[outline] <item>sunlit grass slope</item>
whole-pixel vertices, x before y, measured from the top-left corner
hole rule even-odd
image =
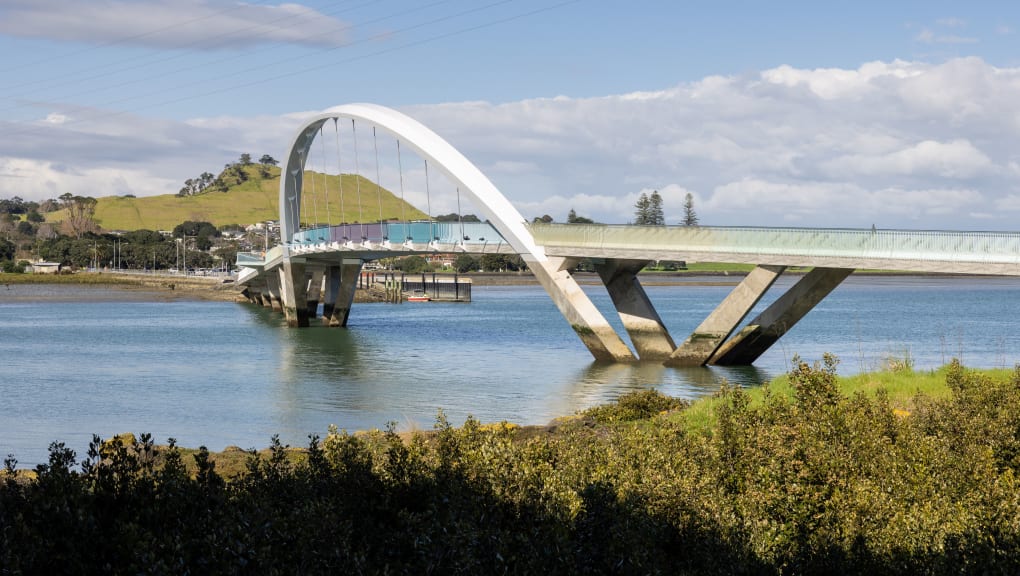
[[[247,169],[249,177],[248,181],[233,185],[225,192],[211,191],[195,196],[183,197],[168,195],[134,198],[112,196],[98,198],[95,215],[96,222],[105,230],[170,230],[183,221],[208,221],[219,227],[230,223],[244,225],[279,218],[279,168],[271,168],[269,178],[261,178],[255,165]],[[313,221],[338,223],[360,221],[372,222],[379,219],[380,205],[383,219],[398,218],[417,219],[428,217],[424,213],[367,179],[349,174],[342,175],[343,199],[343,214],[341,210],[340,194],[341,180],[337,175],[325,175],[309,171],[304,175],[302,218],[305,224]],[[65,211],[47,214],[47,221],[61,221],[67,216]]]

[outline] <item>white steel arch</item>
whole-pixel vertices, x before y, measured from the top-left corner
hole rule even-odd
[[[280,204],[281,237],[289,240],[299,228],[303,170],[313,141],[321,126],[330,119],[351,118],[367,122],[388,132],[411,147],[441,170],[463,191],[476,201],[479,209],[483,214],[522,257],[529,261],[546,262],[544,250],[536,244],[523,216],[479,169],[450,144],[421,123],[395,110],[375,104],[359,103],[333,107],[305,122],[295,135],[281,173]]]
[[[563,258],[548,258],[543,247],[537,245],[525,219],[481,171],[450,144],[422,124],[399,112],[379,105],[362,103],[344,105],[331,108],[306,121],[293,139],[281,173],[280,200],[281,237],[289,242],[299,228],[303,171],[314,138],[323,124],[330,119],[348,118],[365,121],[393,135],[407,144],[445,173],[449,179],[475,201],[479,210],[524,260],[574,330],[597,359],[621,361],[635,360],[633,354],[567,271],[570,262]],[[284,244],[280,278],[289,326],[307,325],[307,312],[298,305],[305,283],[305,265],[300,258],[292,259],[289,246]]]

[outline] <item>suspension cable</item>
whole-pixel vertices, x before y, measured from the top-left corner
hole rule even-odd
[[[377,193],[379,214],[379,222],[382,223],[383,219],[383,215],[381,193],[381,184],[379,160],[376,127],[373,125],[373,139],[375,159]]]
[[[314,219],[309,229],[313,229],[318,222],[317,211],[317,205],[316,190],[315,179],[311,172],[306,170],[306,174],[308,175],[312,185],[312,192],[311,197],[313,205],[313,217]],[[310,158],[312,151],[312,145],[310,143],[308,150],[308,154]]]
[[[297,196],[289,196],[287,198],[286,207],[293,217],[296,224],[296,230],[300,231],[300,202],[295,202]],[[292,180],[292,185],[295,195],[299,194],[298,193],[297,175],[300,171],[296,168],[291,171],[290,176]],[[282,238],[282,230],[281,232],[281,242],[288,243],[292,241],[293,237],[286,239]]]
[[[401,200],[401,221],[404,222],[405,230],[405,240],[408,240],[412,238],[407,234],[407,226],[408,226],[405,214],[404,186],[402,170],[402,165],[400,143],[399,139],[396,140],[398,156],[398,166]]]
[[[357,187],[357,197],[359,216],[359,221],[362,240],[366,239],[364,231],[364,222],[360,190],[360,182],[361,178],[358,151],[358,147],[356,135],[356,127],[354,118],[351,118],[354,148],[355,164],[355,175]]]
[[[426,182],[427,204],[427,213],[430,224],[430,240],[435,239],[434,226],[434,222],[431,213],[430,187],[429,180],[428,163],[426,158],[424,161]]]
[[[301,220],[305,212],[307,212],[307,195],[302,192],[298,208],[297,230],[302,230],[302,224]],[[304,156],[298,156],[302,162],[300,169],[302,185],[304,181]],[[295,182],[297,178],[297,173],[294,174]]]
[[[464,232],[464,224],[461,209],[459,186],[456,188],[457,198],[457,204],[458,220],[460,227],[461,236],[462,240],[466,240],[466,236]]]
[[[343,231],[344,229],[343,239],[347,239],[346,221],[347,222],[344,204],[344,198],[342,180],[341,155],[341,149],[338,125],[338,117],[334,119],[336,142],[339,190],[341,209],[341,213],[340,218],[341,222],[344,226]]]
[[[322,125],[320,125],[320,133],[319,137],[321,146],[320,146],[323,170],[324,192],[327,216],[327,231],[331,224],[331,216],[329,204],[327,169],[326,164],[326,155],[324,137],[324,129]]]

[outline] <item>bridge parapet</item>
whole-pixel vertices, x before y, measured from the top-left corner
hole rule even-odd
[[[1020,266],[1020,232],[977,232],[743,227],[592,225],[537,223],[530,225],[537,242],[549,252],[578,257],[583,250],[590,256],[617,256],[621,253],[640,252],[655,258],[665,252],[677,259],[683,259],[684,254],[698,254],[704,261],[717,254],[724,261],[758,263],[774,261],[774,257],[791,257],[785,264],[800,264],[813,260],[837,259],[860,262],[862,267],[882,267],[881,262],[904,262],[910,270],[909,262],[926,262],[950,265],[957,263],[980,263]]]
[[[460,244],[495,245],[508,243],[493,225],[487,223],[465,222],[414,221],[410,222],[359,223],[320,227],[302,230],[294,234],[291,243],[295,245],[343,242],[359,243],[366,241],[377,244],[387,241],[397,245],[407,242],[422,246],[432,243],[455,245]]]

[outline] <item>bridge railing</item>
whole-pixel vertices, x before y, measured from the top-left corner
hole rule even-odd
[[[829,229],[680,226],[584,225],[534,223],[531,228],[538,245],[602,249],[641,250],[661,248],[682,252],[721,253],[750,255],[867,258],[901,260],[986,262],[1012,264],[1020,264],[1020,232],[983,232]]]
[[[236,256],[236,262],[238,266],[245,266],[249,267],[256,266],[261,266],[265,260],[265,252],[238,252]]]
[[[507,243],[490,223],[464,222],[413,221],[413,222],[358,223],[319,227],[302,230],[294,234],[291,242],[296,244],[343,243],[347,241],[358,243],[366,240],[373,243],[378,243],[388,240],[394,244],[401,244],[407,241],[421,245],[434,241],[445,244],[486,244]]]

